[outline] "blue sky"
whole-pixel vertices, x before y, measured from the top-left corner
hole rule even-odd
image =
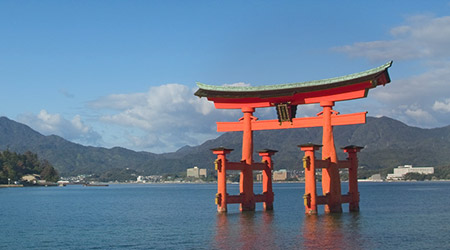
[[[369,69],[394,59],[390,74],[393,82],[384,87],[371,90],[367,99],[338,103],[334,108],[342,113],[369,111],[370,116],[388,116],[403,121],[409,125],[427,128],[450,125],[450,1],[308,1],[14,1],[0,0],[0,115],[26,124],[45,135],[54,134],[84,145],[111,147],[120,146],[140,151],[163,152],[175,151],[184,145],[196,145],[219,135],[215,130],[215,121],[236,120],[240,117],[239,112],[214,110],[211,103],[193,96],[197,81],[214,85],[233,84],[259,85],[308,81],[344,75]],[[312,116],[319,110],[316,105],[300,107],[299,116]],[[258,110],[256,116],[273,119],[273,110]]]

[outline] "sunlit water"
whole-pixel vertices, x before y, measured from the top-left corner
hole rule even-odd
[[[111,185],[107,187],[84,187],[80,186],[29,188],[0,188],[0,249],[450,249],[450,182],[409,182],[405,183],[360,183],[361,200],[359,213],[348,213],[348,206],[344,204],[344,213],[336,215],[305,216],[302,197],[304,192],[303,184],[274,184],[275,200],[273,212],[262,212],[262,204],[257,204],[257,211],[240,213],[237,205],[230,205],[228,214],[217,214],[214,199],[216,191],[216,184],[166,184],[144,185]],[[230,194],[238,194],[238,185],[228,185]],[[260,185],[255,185],[255,192],[261,192]],[[346,182],[342,190],[346,192]]]

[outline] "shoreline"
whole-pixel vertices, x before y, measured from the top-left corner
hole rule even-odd
[[[109,184],[120,185],[149,185],[180,184],[217,184],[217,181],[213,182],[188,182],[169,181],[165,182],[149,182],[145,183],[139,182],[109,182],[97,183],[93,186],[99,185],[104,186],[108,186]],[[418,182],[450,182],[450,179],[444,179],[442,180],[425,180],[421,181],[415,180],[408,180],[386,181],[360,180],[357,182],[366,183],[395,183]],[[54,186],[58,188],[58,185],[33,185],[13,184],[7,185],[9,184],[0,184],[0,188],[7,188],[30,187],[50,187]],[[278,184],[295,183],[304,184],[304,181],[277,181],[272,184]],[[72,183],[68,183],[63,186],[83,185],[84,184]],[[238,185],[240,182],[230,182],[226,184]],[[341,183],[348,183],[348,181],[341,181]],[[261,182],[254,182],[254,184],[261,184]],[[320,181],[316,183],[321,183]]]
[[[217,184],[217,181],[211,182],[186,182],[170,181],[168,182],[148,182],[144,183],[140,182],[106,182],[109,184],[119,184],[123,185],[132,184],[144,185],[151,184]],[[379,183],[410,182],[450,182],[450,179],[444,179],[442,180],[426,180],[420,181],[414,180],[410,180],[388,181],[383,181],[363,180],[358,180],[358,182],[365,183]],[[273,182],[273,184],[282,183],[298,183],[302,184],[306,182],[303,181],[276,181],[278,182]],[[239,182],[227,182],[227,184],[239,184]],[[341,183],[348,183],[348,181],[341,181]],[[254,184],[261,184],[261,182],[254,182]],[[318,182],[316,183],[320,183],[322,182]]]
[[[0,188],[11,188],[20,187],[24,187],[24,185],[22,184],[0,184]]]

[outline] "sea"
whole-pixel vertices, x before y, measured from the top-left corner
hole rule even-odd
[[[318,215],[305,215],[303,203],[304,183],[275,183],[273,187],[275,195],[274,211],[264,212],[259,202],[254,212],[240,212],[238,205],[229,205],[227,214],[217,214],[214,200],[217,189],[216,184],[113,184],[106,187],[85,187],[81,186],[6,188],[0,188],[0,249],[450,249],[450,182],[399,182],[359,183],[360,197],[360,212],[348,212],[348,205],[343,204],[343,214],[324,214],[322,207]],[[237,195],[239,188],[237,184],[228,184],[228,193]],[[261,192],[261,184],[255,184],[255,193]],[[347,183],[342,183],[342,189],[346,193]]]

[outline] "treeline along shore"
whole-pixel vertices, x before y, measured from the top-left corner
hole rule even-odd
[[[30,185],[37,184],[37,180],[41,181],[41,183],[56,183],[60,178],[58,173],[52,165],[46,160],[39,160],[37,154],[28,151],[23,154],[21,154],[7,150],[0,152],[0,184],[13,185]]]

